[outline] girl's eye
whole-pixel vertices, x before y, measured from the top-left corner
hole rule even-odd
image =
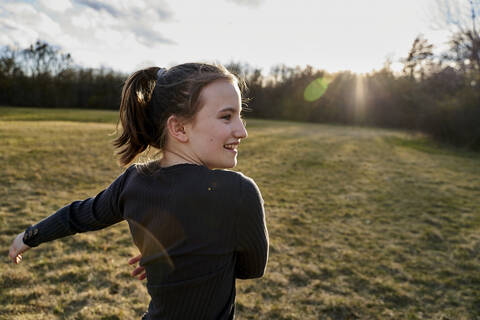
[[[231,119],[231,115],[229,114],[227,115],[225,115],[221,117],[222,119],[229,120]]]

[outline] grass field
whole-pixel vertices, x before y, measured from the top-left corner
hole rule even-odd
[[[237,281],[237,319],[480,319],[480,155],[436,145],[421,135],[389,130],[268,121],[248,120],[249,138],[240,145],[238,170],[253,178],[259,186],[264,197],[271,244],[268,268],[264,278],[257,280]],[[23,262],[16,266],[8,262],[7,256],[9,245],[17,233],[71,201],[92,196],[107,186],[121,171],[116,162],[111,145],[117,113],[105,111],[26,109],[1,107],[0,112],[0,239],[2,259],[0,270],[0,319],[137,319],[146,310],[149,299],[144,283],[130,277],[131,267],[127,265],[128,258],[137,254],[125,222],[95,233],[86,233],[44,244],[26,253]]]

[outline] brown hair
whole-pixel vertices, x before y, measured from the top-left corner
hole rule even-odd
[[[200,63],[186,63],[171,68],[167,70],[155,67],[140,70],[132,74],[125,82],[122,91],[119,122],[122,126],[122,134],[114,140],[113,144],[118,149],[119,161],[122,166],[126,166],[134,160],[136,156],[151,146],[162,151],[166,143],[166,121],[172,115],[177,115],[186,120],[192,119],[198,111],[201,104],[199,100],[201,90],[207,85],[216,80],[223,79],[236,82],[239,80],[223,66]]]

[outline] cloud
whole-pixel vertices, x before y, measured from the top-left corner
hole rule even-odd
[[[51,10],[59,12],[63,12],[70,8],[72,8],[72,4],[70,0],[38,0],[39,4]]]
[[[97,51],[100,56],[102,52],[113,50],[119,52],[141,46],[151,48],[161,45],[170,45],[176,43],[162,32],[164,23],[168,23],[173,18],[173,14],[163,0],[138,0],[134,1],[124,0],[111,1],[101,0],[55,0],[14,1],[6,0],[0,2],[0,45],[13,45],[17,44],[24,47],[38,40],[43,40],[58,46],[71,53],[75,57],[75,50],[82,51],[86,48],[90,50]]]
[[[257,7],[261,5],[265,0],[227,0],[241,6],[253,7]]]
[[[39,11],[32,5],[27,3],[15,3],[7,1],[6,3],[0,4],[0,13],[0,33],[4,34],[1,45],[8,45],[17,44],[24,46],[32,43],[39,38],[50,41],[61,34],[62,32],[61,26],[47,14]]]
[[[97,0],[72,0],[80,7],[87,7],[97,11],[104,11],[117,18],[131,18],[136,19],[148,16],[157,20],[158,21],[167,21],[171,19],[173,15],[167,8],[168,8],[164,1],[141,0],[133,1],[119,0],[115,1]]]
[[[74,0],[77,4],[81,5],[86,6],[97,11],[101,11],[103,10],[107,12],[111,15],[117,18],[120,14],[120,12],[110,4],[101,1],[87,0]]]
[[[151,46],[156,43],[172,44],[176,44],[173,40],[168,39],[164,37],[160,34],[151,30],[152,29],[145,28],[145,26],[139,26],[135,29],[133,29],[134,33],[136,37],[137,41],[146,46]]]
[[[155,26],[162,22],[168,22],[174,15],[168,10],[166,4],[162,1],[119,1],[111,2],[95,0],[73,0],[80,7],[80,13],[73,17],[72,23],[76,26],[85,29],[91,28],[94,33],[96,28],[108,28],[103,33],[108,33],[109,28],[113,32],[123,32],[126,36],[133,32],[133,39],[137,40],[139,44],[150,46],[157,44],[173,44],[174,42],[159,32]]]

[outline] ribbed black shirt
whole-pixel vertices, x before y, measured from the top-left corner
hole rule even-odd
[[[108,187],[95,197],[71,203],[27,230],[24,242],[33,248],[41,243],[77,233],[101,229],[127,219],[134,242],[142,254],[141,265],[145,267],[147,278],[147,287],[151,300],[145,319],[232,319],[234,315],[235,291],[235,278],[244,279],[261,277],[264,273],[268,256],[268,238],[261,194],[253,180],[240,173],[226,170],[210,170],[206,167],[192,164],[180,164],[165,168],[160,168],[148,174],[142,173],[136,165],[131,166]]]

